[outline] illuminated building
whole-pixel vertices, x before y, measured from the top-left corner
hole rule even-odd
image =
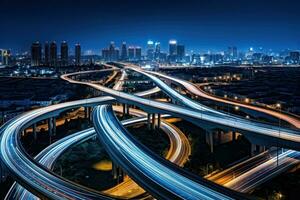
[[[237,47],[233,46],[232,47],[228,47],[227,53],[226,57],[228,58],[226,59],[232,60],[236,60],[238,57]]]
[[[153,60],[154,58],[154,42],[150,40],[147,42],[147,59],[149,60]]]
[[[156,42],[155,45],[155,51],[154,56],[156,60],[160,60],[160,53],[161,55],[160,48],[160,42]]]
[[[266,55],[262,57],[263,64],[272,64],[273,60],[273,56],[270,56]]]
[[[68,45],[66,41],[63,41],[61,44],[61,66],[67,66],[68,64]]]
[[[300,54],[298,51],[292,51],[294,52],[290,52],[290,59],[292,64],[299,64]]]
[[[56,67],[57,63],[57,47],[56,42],[52,41],[54,42],[51,42],[50,47],[50,65],[54,67]]]
[[[192,54],[192,58],[191,63],[196,65],[202,63],[204,59],[202,58],[201,60],[200,54]]]
[[[75,47],[75,65],[77,65],[77,66],[81,64],[81,48],[80,44],[76,44]]]
[[[9,65],[10,63],[9,64],[10,60],[10,55],[11,57],[10,52],[10,50],[0,49],[0,64],[5,65]]]
[[[141,47],[136,47],[135,50],[135,59],[137,60],[141,60],[142,56],[142,51]]]
[[[177,45],[177,61],[182,62],[184,61],[185,55],[185,46],[183,45]]]
[[[128,55],[127,54],[127,49],[126,42],[123,42],[121,48],[121,60],[124,60],[122,61],[127,60]]]
[[[49,44],[50,43],[46,42],[44,48],[44,63],[45,65],[49,65]]]
[[[41,64],[41,53],[42,55],[41,49],[41,45],[38,41],[33,43],[32,42],[31,49],[31,65],[34,66],[40,66]]]
[[[115,61],[119,60],[119,49],[117,48],[115,48],[115,43],[112,41],[110,44],[108,49],[103,49],[102,52],[102,56],[105,61]]]
[[[135,48],[131,46],[128,48],[128,55],[129,61],[133,61],[135,58]]]
[[[102,56],[103,60],[108,61],[109,61],[110,58],[109,53],[109,49],[102,49]]]
[[[169,60],[170,62],[174,62],[176,61],[177,51],[177,41],[175,40],[170,40],[169,43]]]

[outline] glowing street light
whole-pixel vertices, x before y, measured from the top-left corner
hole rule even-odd
[[[240,109],[238,108],[240,107],[236,106],[233,108],[237,111]]]
[[[282,104],[278,103],[276,104],[276,108],[278,108],[280,112],[279,118],[278,121],[278,135],[280,139],[280,135],[281,123],[281,105]],[[277,141],[277,167],[279,163],[279,146]]]
[[[249,98],[246,98],[245,101],[247,103],[251,102],[250,101]]]

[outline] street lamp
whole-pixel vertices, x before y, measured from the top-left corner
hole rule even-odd
[[[282,104],[278,103],[276,104],[276,108],[278,108],[280,113],[278,121],[278,132],[279,138],[280,140],[280,136],[281,122],[281,105]],[[277,167],[279,163],[279,144],[278,143],[279,141],[277,143]]]
[[[240,107],[236,106],[234,107],[237,112],[239,109],[239,108]]]

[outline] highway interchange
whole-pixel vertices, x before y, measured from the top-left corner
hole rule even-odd
[[[104,105],[95,107],[93,114],[94,126],[99,137],[114,161],[120,165],[126,172],[131,177],[140,185],[154,196],[163,199],[218,199],[247,198],[244,196],[222,187],[194,176],[173,165],[149,151],[149,150],[131,137],[115,117],[110,106],[103,104],[109,104],[116,99],[123,103],[133,104],[143,109],[147,112],[167,114],[184,118],[192,122],[207,122],[248,132],[273,138],[278,139],[282,142],[287,142],[282,146],[287,146],[299,150],[299,131],[283,128],[280,131],[280,135],[278,135],[277,128],[270,125],[251,121],[217,111],[193,101],[183,96],[152,75],[160,75],[143,71],[131,66],[126,66],[128,69],[133,70],[148,77],[164,92],[182,106],[158,102],[122,92],[92,83],[77,81],[69,77],[92,72],[82,72],[65,75],[62,78],[72,83],[88,85],[105,93],[113,97],[107,97],[97,98],[55,105],[50,107],[40,109],[24,114],[17,119],[5,125],[2,129],[1,147],[2,157],[8,167],[14,174],[16,179],[23,185],[39,196],[45,196],[49,198],[84,199],[100,199],[110,198],[98,193],[78,186],[52,174],[30,159],[20,147],[20,143],[18,142],[19,132],[25,127],[37,121],[50,116],[55,115],[63,110],[73,108],[71,107]],[[287,159],[287,154],[297,157],[297,152],[290,150],[279,155]],[[180,165],[185,161],[178,161],[174,158],[170,160]],[[226,182],[228,187],[235,189],[232,182]],[[53,161],[44,161],[44,165],[49,166]],[[291,120],[287,119],[288,122],[293,123],[297,126],[295,119]],[[119,89],[122,87],[121,80],[116,85]],[[40,153],[47,153],[51,149],[50,147]],[[125,75],[124,69],[120,80],[124,79]],[[192,91],[191,86],[182,84]],[[160,91],[156,86],[152,91]],[[84,132],[88,135],[92,130]],[[33,166],[33,168],[29,168],[23,165]],[[178,151],[172,155],[179,155]],[[72,140],[74,136],[67,138]],[[41,179],[35,179],[41,175]],[[235,190],[242,191],[240,188]],[[63,151],[56,153],[61,154]],[[81,131],[79,135],[83,135]],[[65,144],[64,147],[69,146]]]

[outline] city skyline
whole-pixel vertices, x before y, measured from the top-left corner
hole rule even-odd
[[[200,65],[204,66],[227,65],[249,64],[253,65],[292,65],[299,64],[300,56],[300,52],[298,51],[287,50],[279,52],[268,51],[264,49],[260,48],[257,50],[251,47],[246,51],[242,51],[235,46],[230,46],[226,49],[220,52],[210,52],[202,53],[196,52],[186,53],[186,48],[184,44],[180,43],[176,40],[169,40],[169,48],[167,52],[161,51],[161,43],[157,41],[147,40],[147,46],[143,52],[140,46],[127,45],[124,41],[119,48],[112,40],[107,47],[102,48],[100,57],[89,59],[89,62],[93,62],[106,61],[113,62],[117,61],[148,62],[163,64]],[[45,42],[44,45],[39,42],[32,42],[30,53],[32,66],[40,66],[65,67],[72,63],[77,66],[81,64],[81,54],[82,56],[81,46],[79,43],[75,44],[75,51],[72,55],[69,50],[69,46],[66,41],[62,41],[60,47],[60,53],[56,42],[52,41],[49,47],[49,42]],[[25,59],[29,56],[21,56],[21,59]],[[75,60],[70,60],[75,57]]]
[[[262,47],[276,50],[289,48],[298,50],[300,46],[298,22],[299,16],[297,9],[299,2],[291,0],[287,1],[266,2],[254,1],[249,2],[229,1],[198,1],[190,0],[184,3],[177,1],[143,1],[143,5],[136,1],[129,1],[120,5],[113,1],[99,2],[91,0],[87,3],[79,0],[73,5],[69,0],[45,2],[41,3],[33,1],[22,2],[17,0],[11,1],[3,0],[0,16],[5,19],[3,23],[2,38],[0,38],[1,48],[17,51],[26,51],[28,46],[35,40],[44,41],[62,41],[67,39],[69,44],[81,43],[83,51],[91,50],[97,53],[110,41],[115,41],[117,45],[125,41],[129,44],[135,44],[145,47],[147,40],[160,41],[162,50],[167,50],[167,44],[170,39],[175,39],[186,45],[188,51],[192,49],[196,51],[205,50],[219,51],[230,46],[236,46],[240,49],[246,49],[250,47]],[[40,10],[44,10],[37,18],[35,13]],[[13,7],[20,4],[18,8]]]
[[[78,41],[76,42],[69,42],[69,40],[60,40],[62,41],[52,40],[54,41],[48,40],[44,41],[36,40],[28,44],[24,50],[15,50],[15,51],[11,48],[0,48],[1,49],[5,49],[10,50],[13,55],[28,54],[30,54],[30,45],[35,43],[39,43],[43,47],[48,44],[52,42],[59,44],[66,42],[68,45],[68,51],[71,56],[75,55],[76,47],[79,44],[81,48],[82,55],[102,55],[102,50],[107,48],[113,42],[116,48],[121,51],[123,42],[128,47],[135,47],[141,48],[143,55],[147,55],[148,42],[159,43],[161,52],[165,53],[169,53],[169,45],[170,41],[176,41],[178,45],[182,45],[185,47],[185,51],[187,55],[191,55],[195,53],[198,54],[211,54],[220,53],[222,54],[229,50],[227,49],[233,47],[237,48],[239,52],[246,53],[249,51],[258,52],[268,54],[278,54],[285,51],[300,51],[300,47],[298,48],[292,48],[290,47],[275,49],[263,46],[256,46],[252,45],[243,47],[233,44],[225,45],[217,49],[209,48],[197,49],[193,49],[188,46],[183,42],[173,38],[167,41],[163,42],[156,40],[152,40],[150,39],[145,41],[141,44],[134,43],[130,43],[126,41],[116,42],[120,40],[115,40],[105,41],[104,45],[100,46],[95,49],[88,48],[85,44]],[[58,46],[57,49],[60,50],[61,46]],[[43,48],[41,53],[44,53],[44,48]],[[56,54],[60,55],[61,51]]]
[[[0,44],[0,199],[18,200],[61,199],[77,200],[86,199],[155,199],[170,200],[174,199],[251,200],[291,200],[298,199],[300,174],[300,51],[300,0],[278,0],[274,1],[246,0],[96,0],[0,0],[1,35]]]

